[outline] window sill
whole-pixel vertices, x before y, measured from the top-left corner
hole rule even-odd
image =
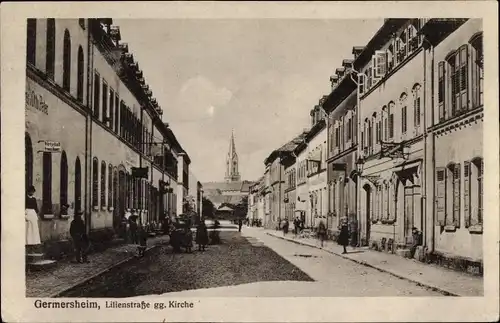
[[[456,230],[456,226],[454,225],[446,225],[444,228],[445,231],[448,232],[455,232]]]
[[[477,224],[479,225],[474,225],[469,227],[468,229],[471,234],[482,234],[483,232],[483,225],[481,224]]]
[[[101,209],[102,211],[106,211],[107,209],[107,207],[106,206],[102,206]]]
[[[62,220],[66,220],[70,218],[70,215],[68,214],[61,214],[60,217]]]
[[[109,207],[108,210],[110,211],[114,211],[114,207]]]
[[[97,206],[93,206],[93,210],[95,211],[99,211],[99,207]]]

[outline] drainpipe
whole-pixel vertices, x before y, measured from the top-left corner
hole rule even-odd
[[[87,19],[87,91],[86,95],[87,107],[85,125],[86,132],[85,137],[85,159],[84,163],[85,167],[85,179],[84,192],[85,196],[84,200],[85,218],[85,229],[88,236],[90,234],[91,222],[92,207],[90,194],[90,190],[92,178],[91,159],[92,161],[92,108],[93,104],[92,87],[93,63],[93,42],[91,36],[91,19]]]
[[[434,48],[435,47],[431,46],[431,67],[432,65],[431,74],[431,89],[432,87],[431,96],[431,105],[432,127],[435,123],[434,106],[435,105],[434,94]],[[435,249],[435,218],[436,214],[434,204],[434,199],[433,197],[432,210],[432,221],[431,225],[432,229],[432,240],[430,248],[430,252],[433,253]],[[431,150],[432,158],[432,168],[433,172],[432,177],[434,178],[435,174],[433,173],[436,168],[435,149],[435,135],[431,133],[432,140],[431,142],[432,146]],[[435,185],[433,185],[433,192],[432,196],[435,197],[436,189]]]
[[[423,107],[424,105],[423,114],[423,128],[424,150],[424,155],[422,171],[422,182],[423,193],[421,207],[422,216],[421,217],[422,242],[424,251],[427,245],[426,241],[427,235],[427,181],[426,179],[427,173],[427,115],[426,111],[427,101],[427,62],[427,52],[424,47],[423,64],[424,73],[423,84]]]
[[[356,218],[358,229],[357,237],[358,241],[357,240],[358,245],[361,245],[361,204],[360,200],[361,194],[361,174],[358,174],[356,184],[356,209],[357,211]],[[357,107],[356,111],[357,123],[356,139],[357,149],[357,157],[359,158],[361,155],[361,151],[362,143],[360,143],[360,137],[359,133],[361,129],[360,99],[359,86],[358,80],[354,80],[351,73],[350,77],[357,86],[356,92],[357,90]],[[360,72],[353,69],[352,70],[359,76]]]

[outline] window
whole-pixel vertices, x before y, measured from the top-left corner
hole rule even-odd
[[[468,90],[467,92],[468,86],[468,45],[463,45],[459,50],[459,57],[457,67],[458,67],[457,72],[459,79],[457,93],[457,108],[462,112],[468,109]]]
[[[464,202],[465,224],[466,227],[475,226],[482,224],[483,212],[483,158],[476,158],[469,162],[464,162]]]
[[[98,207],[98,196],[99,192],[98,191],[99,189],[98,184],[99,186],[98,175],[98,160],[99,159],[95,158],[93,159],[92,176],[93,181],[92,186],[92,206],[94,207]]]
[[[394,136],[394,104],[395,103],[391,102],[388,107],[388,123],[389,133],[389,137],[391,140]]]
[[[78,101],[83,102],[84,76],[84,57],[83,50],[81,46],[80,45],[78,49],[77,72],[77,97]]]
[[[33,64],[31,65],[35,65],[36,57],[36,40],[37,20],[35,19],[27,19],[27,53],[26,58],[27,56],[27,62]]]
[[[380,51],[375,51],[374,58],[374,70],[373,77],[376,79],[382,78],[386,73],[387,69],[387,53],[386,51],[382,51],[378,50]]]
[[[66,153],[63,151],[61,155],[60,176],[60,206],[61,206],[68,203],[68,166]]]
[[[105,207],[106,205],[106,164],[103,160],[101,163],[101,177],[100,181],[101,189],[101,197],[100,201],[101,207]]]
[[[401,129],[403,134],[406,133],[407,129],[407,107],[405,104],[402,108],[402,115],[401,113],[402,119],[401,123],[402,129]]]
[[[108,166],[108,207],[110,207],[110,209],[113,205],[113,185],[112,187],[113,180],[112,175],[113,177],[113,167],[110,163]]]
[[[439,117],[439,121],[441,121],[445,120],[446,116],[446,111],[445,100],[446,96],[445,75],[445,62],[439,62],[438,67],[438,97]]]
[[[470,42],[472,49],[472,99],[473,107],[483,106],[483,81],[484,77],[483,62],[483,54],[482,33],[477,34],[479,35],[474,35]]]
[[[77,19],[79,20],[79,24],[83,30],[84,28],[85,30],[85,19],[81,18]]]
[[[115,97],[114,90],[110,88],[109,105],[109,126],[112,130],[114,126],[114,107],[115,109],[114,100]]]
[[[365,89],[365,80],[366,76],[365,75],[360,73],[359,75],[358,73],[358,88],[359,94],[363,94],[363,93]]]
[[[457,227],[459,226],[460,214],[460,180],[461,176],[460,169],[460,164],[455,164],[452,170],[453,181],[452,186],[453,184],[453,208],[452,210],[453,214],[452,219],[452,223]]]
[[[71,79],[71,40],[69,31],[66,29],[64,33],[63,50],[63,89],[69,92],[70,91]]]
[[[33,185],[33,151],[32,142],[30,137],[29,134],[25,133],[25,189],[28,189],[29,186]]]
[[[43,214],[52,214],[52,157],[51,153],[45,152],[43,154],[43,185],[42,198],[43,204],[42,206],[43,210]]]
[[[75,184],[74,182],[75,188],[74,192],[75,202],[75,211],[77,211],[81,210],[81,165],[79,157],[76,158],[75,167]]]
[[[383,130],[383,139],[385,142],[388,138],[388,111],[386,106],[385,105],[382,109]]]
[[[102,120],[105,125],[108,125],[108,121],[109,121],[107,108],[108,102],[108,88],[107,83],[106,83],[103,78],[102,93]]]
[[[114,123],[115,127],[114,129],[115,133],[117,133],[119,132],[120,118],[121,117],[119,109],[119,98],[117,92],[115,95],[115,118]]]
[[[46,55],[46,73],[48,77],[53,80],[54,79],[55,59],[55,21],[52,17],[47,20],[47,29],[46,42],[47,46]]]
[[[99,114],[100,91],[100,78],[98,73],[96,71],[94,74],[94,105],[94,117],[98,119],[99,119],[100,112]]]
[[[421,98],[420,91],[420,85],[416,84],[413,89],[413,100],[414,120],[414,125],[415,129],[419,128],[420,126],[420,119],[421,111],[420,102]]]

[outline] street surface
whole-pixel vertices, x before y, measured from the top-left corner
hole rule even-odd
[[[204,252],[197,251],[196,245],[192,254],[173,254],[171,247],[163,246],[152,251],[143,258],[136,259],[117,267],[79,287],[64,293],[62,297],[126,297],[164,294],[169,297],[178,296],[192,297],[207,296],[219,297],[230,296],[299,297],[360,296],[440,296],[441,294],[369,267],[364,266],[315,248],[307,247],[266,235],[263,230],[244,226],[240,234],[236,226],[225,221],[220,234],[223,244],[211,246]]]

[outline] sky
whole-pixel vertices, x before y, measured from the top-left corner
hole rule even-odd
[[[330,93],[330,77],[346,58],[352,58],[352,46],[364,46],[380,27],[384,20],[256,19],[236,19],[232,20],[214,19],[114,19],[113,24],[120,27],[122,42],[129,43],[129,49],[142,70],[146,81],[164,112],[163,120],[168,123],[192,162],[189,168],[200,182],[223,181],[225,173],[225,160],[229,147],[231,131],[234,130],[236,149],[239,159],[239,171],[243,180],[256,180],[263,175],[265,158],[275,149],[292,139],[304,129],[310,127],[309,111],[316,105],[321,97]]]

